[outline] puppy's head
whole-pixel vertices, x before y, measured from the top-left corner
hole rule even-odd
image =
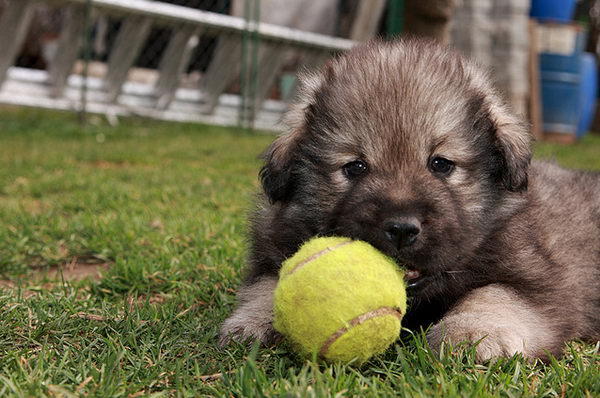
[[[487,76],[473,64],[451,51],[428,41],[402,41],[393,43],[375,42],[360,46],[329,62],[320,73],[305,78],[301,99],[289,113],[291,131],[276,140],[265,155],[266,163],[261,172],[263,188],[270,201],[283,208],[295,209],[281,214],[295,218],[298,225],[308,218],[315,233],[342,235],[367,241],[415,271],[411,276],[422,276],[413,282],[429,281],[427,289],[441,289],[453,272],[463,272],[461,265],[478,247],[489,232],[490,226],[513,206],[527,186],[527,172],[530,159],[530,136],[518,119],[511,115],[488,82]]]

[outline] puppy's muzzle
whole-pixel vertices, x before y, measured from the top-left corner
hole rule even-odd
[[[421,231],[421,224],[416,217],[403,217],[399,218],[389,219],[384,222],[383,227],[386,237],[395,247],[399,249],[408,247],[414,244]]]

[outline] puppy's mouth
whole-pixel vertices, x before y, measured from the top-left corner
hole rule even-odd
[[[416,293],[417,292],[428,284],[432,280],[431,276],[424,273],[416,269],[412,268],[408,265],[404,265],[405,270],[404,274],[404,278],[408,291],[412,293]]]
[[[408,288],[415,286],[420,284],[423,279],[424,281],[424,275],[411,264],[396,257],[397,264],[404,270],[404,279]]]
[[[419,267],[412,262],[398,256],[392,256],[400,268],[404,270],[404,279],[407,290],[409,294],[417,294],[424,288],[434,279],[432,275],[428,272],[417,269]]]
[[[416,270],[412,270],[410,269],[405,272],[404,278],[408,283],[409,281],[417,279],[421,277],[421,275],[420,271]]]
[[[404,277],[406,284],[407,288],[411,291],[415,291],[420,288],[424,287],[430,279],[427,275],[422,274],[420,271],[412,269],[406,269]]]

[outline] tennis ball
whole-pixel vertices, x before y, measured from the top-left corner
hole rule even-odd
[[[316,353],[328,362],[348,362],[355,360],[359,365],[374,355],[382,352],[399,337],[402,317],[406,310],[406,295],[403,273],[393,261],[365,242],[339,237],[320,237],[306,242],[295,255],[284,262],[280,271],[280,279],[274,293],[274,328],[287,338],[306,357]]]

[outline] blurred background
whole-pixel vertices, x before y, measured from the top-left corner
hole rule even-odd
[[[600,0],[187,0],[0,0],[0,103],[65,110],[78,112],[83,122],[87,113],[104,114],[111,123],[118,123],[118,116],[135,115],[173,121],[188,121],[276,131],[282,128],[279,121],[289,102],[294,98],[297,72],[317,68],[331,55],[345,51],[357,43],[376,37],[391,38],[408,34],[432,37],[457,48],[490,69],[496,85],[514,110],[528,119],[537,138],[569,143],[600,126],[594,119],[596,107],[600,20]]]

